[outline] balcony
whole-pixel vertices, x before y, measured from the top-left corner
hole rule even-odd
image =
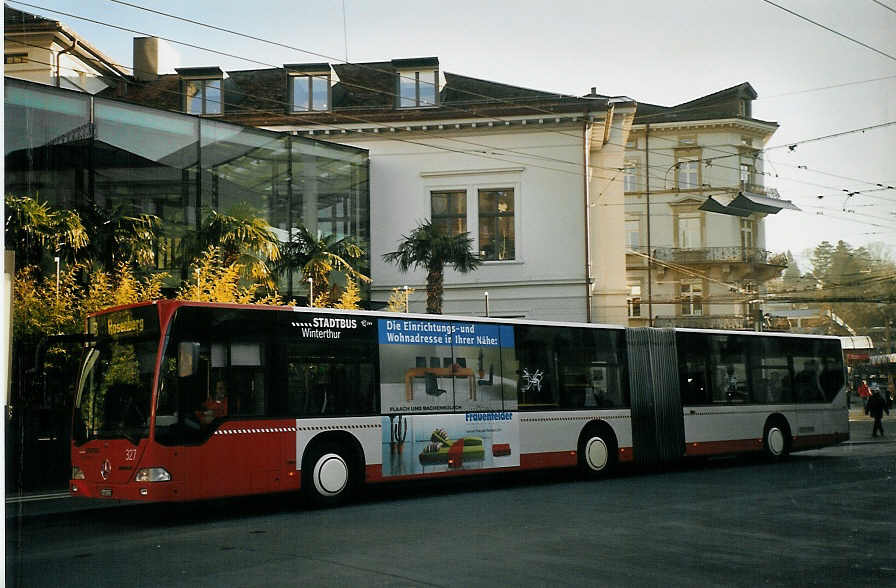
[[[784,255],[773,254],[769,251],[760,249],[731,246],[725,247],[687,248],[659,247],[653,248],[652,256],[655,261],[691,265],[726,263],[739,263],[776,266],[780,268],[787,267],[786,259]],[[643,255],[649,255],[649,250],[645,247],[639,247],[630,249],[629,255],[643,259]]]
[[[655,317],[653,326],[660,328],[670,328],[674,327],[683,328],[709,329],[732,330],[753,330],[755,322],[752,317],[746,316],[717,316],[683,316],[679,317],[663,316]]]
[[[739,184],[741,191],[776,199],[780,199],[780,195],[777,189],[765,186],[761,184],[757,184],[745,181],[741,181]]]

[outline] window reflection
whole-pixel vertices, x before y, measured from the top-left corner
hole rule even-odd
[[[479,190],[479,240],[480,258],[484,260],[511,260],[515,258],[514,190],[509,188],[497,190]]]
[[[8,194],[38,195],[52,206],[76,208],[92,201],[98,208],[124,215],[152,214],[161,217],[164,233],[156,249],[156,267],[170,275],[169,287],[178,283],[186,266],[184,243],[210,210],[225,211],[245,202],[271,224],[285,240],[291,230],[303,224],[316,234],[319,228],[323,233],[350,236],[362,243],[369,241],[369,192],[366,151],[292,137],[241,126],[99,98],[7,78],[5,82],[5,186]],[[201,105],[203,97],[221,96],[221,80],[185,80],[184,87],[194,105]],[[317,76],[318,96],[322,97],[327,77]],[[283,294],[292,295],[287,285]]]
[[[467,233],[467,211],[466,190],[459,191],[440,191],[431,193],[431,219],[432,225],[444,233],[452,236]]]

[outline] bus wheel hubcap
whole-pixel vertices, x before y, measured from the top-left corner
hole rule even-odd
[[[317,462],[314,469],[314,482],[316,490],[322,495],[327,496],[335,496],[344,490],[348,482],[349,470],[348,465],[344,459],[339,455],[334,453],[329,453],[320,457]]]
[[[767,442],[769,450],[773,455],[780,455],[783,453],[784,445],[784,437],[782,432],[778,427],[773,427],[769,429],[767,436]]]
[[[587,443],[585,450],[585,456],[588,467],[595,471],[599,471],[605,468],[607,464],[609,455],[606,444],[601,438],[596,437],[590,439]]]

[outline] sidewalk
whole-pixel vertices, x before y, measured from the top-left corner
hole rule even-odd
[[[869,416],[865,414],[863,408],[854,406],[849,409],[849,421],[851,422],[866,421],[871,422],[873,419]],[[888,416],[885,412],[882,421],[885,423],[893,421],[896,422],[896,407],[892,408]]]

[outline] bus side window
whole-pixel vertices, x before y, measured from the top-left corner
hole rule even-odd
[[[754,338],[750,353],[750,364],[751,368],[755,402],[772,404],[790,402],[792,397],[789,367],[787,352],[784,340],[775,338]]]
[[[266,395],[264,367],[263,361],[265,346],[260,342],[231,342],[230,347],[230,380],[233,385],[230,393],[233,400],[233,414],[245,416],[259,416],[264,414]]]
[[[679,373],[681,398],[684,405],[700,405],[712,403],[711,384],[708,375],[707,362],[709,354],[706,336],[689,333],[678,333],[676,343],[679,360]]]
[[[710,364],[712,369],[713,387],[713,395],[712,399],[714,403],[743,403],[752,401],[752,388],[748,375],[747,367],[748,351],[745,336],[737,335],[711,335],[710,340]]]

